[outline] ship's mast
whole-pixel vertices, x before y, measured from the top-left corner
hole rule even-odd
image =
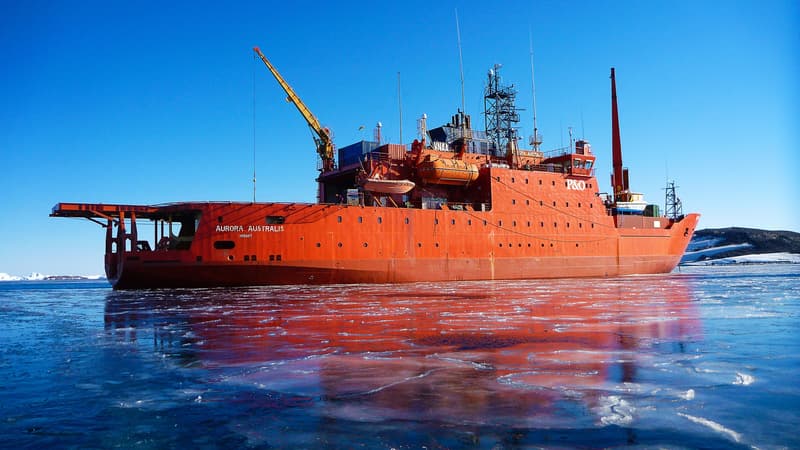
[[[615,200],[619,201],[625,191],[629,190],[627,169],[623,169],[621,146],[618,111],[615,77],[615,70],[612,66],[610,76],[611,80],[612,102],[612,144],[613,172],[611,182]]]

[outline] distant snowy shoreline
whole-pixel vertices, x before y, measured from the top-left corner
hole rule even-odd
[[[101,280],[106,278],[100,275],[45,275],[35,272],[27,276],[21,276],[11,275],[7,273],[0,272],[0,282],[7,281],[58,281],[81,280]]]
[[[724,258],[716,259],[694,260],[689,261],[685,260],[680,264],[687,266],[722,265],[740,265],[763,264],[800,264],[800,254],[783,252],[778,253],[756,254],[751,254]]]

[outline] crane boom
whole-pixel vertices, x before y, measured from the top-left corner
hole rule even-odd
[[[287,94],[287,99],[293,103],[304,118],[315,136],[314,140],[317,147],[317,151],[322,161],[322,171],[327,172],[334,169],[334,147],[329,130],[321,125],[319,121],[316,117],[309,109],[260,50],[258,46],[252,49],[260,58]]]

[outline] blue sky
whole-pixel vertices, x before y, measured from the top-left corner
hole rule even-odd
[[[3,213],[0,217],[0,272],[22,275],[34,271],[55,274],[102,274],[103,228],[87,221],[48,218],[49,211],[58,201],[152,204],[188,200],[248,200],[252,198],[254,134],[259,201],[315,201],[316,156],[308,128],[264,66],[253,58],[251,47],[258,44],[316,115],[333,130],[339,147],[370,136],[376,122],[383,122],[383,134],[393,143],[399,140],[397,73],[401,73],[404,142],[414,140],[416,118],[427,113],[430,127],[446,122],[461,104],[454,11],[457,7],[462,38],[467,110],[476,126],[482,126],[482,94],[486,71],[495,63],[503,64],[502,79],[517,86],[523,136],[532,133],[529,50],[529,29],[534,39],[538,122],[546,150],[562,146],[569,126],[591,142],[598,157],[597,177],[606,191],[611,170],[609,68],[616,66],[624,162],[631,172],[631,186],[662,206],[666,177],[676,180],[685,211],[701,212],[701,228],[737,226],[800,231],[800,185],[795,174],[800,162],[797,140],[800,111],[800,4],[795,0],[771,1],[683,1],[347,2],[233,2],[223,7],[214,2],[2,2],[0,9],[0,164]]]

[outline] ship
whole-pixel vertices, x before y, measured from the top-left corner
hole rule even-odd
[[[419,138],[408,145],[381,142],[379,127],[374,141],[362,141],[336,149],[330,129],[325,128],[257,46],[254,50],[311,128],[318,156],[317,202],[183,202],[153,205],[82,203],[56,203],[50,217],[85,218],[105,228],[105,273],[114,289],[177,288],[307,284],[393,283],[621,276],[671,272],[679,262],[697,226],[699,215],[672,208],[670,215],[661,215],[657,204],[647,204],[641,195],[630,190],[628,169],[622,163],[615,71],[611,68],[612,193],[601,193],[596,174],[596,157],[588,140],[570,138],[569,146],[544,152],[535,130],[528,149],[520,148],[514,86],[501,83],[498,65],[489,71],[484,93],[485,129],[473,129],[471,117],[460,107],[445,125],[429,129],[425,114],[418,121]]]

